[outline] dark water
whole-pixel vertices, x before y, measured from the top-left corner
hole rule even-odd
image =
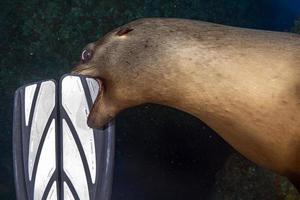
[[[164,107],[152,105],[153,106],[144,106],[129,110],[121,114],[117,121],[117,140],[117,149],[115,175],[113,191],[113,199],[173,199],[208,199],[215,190],[215,175],[224,165],[227,158],[232,151],[228,145],[210,129],[198,120],[190,116],[175,110]]]
[[[290,31],[295,21],[300,15],[300,0],[234,0],[230,1],[218,0],[138,0],[124,1],[119,0],[83,1],[62,1],[58,0],[46,1],[29,0],[25,2],[20,0],[1,0],[0,5],[0,154],[0,199],[14,199],[13,176],[11,146],[12,103],[14,90],[19,86],[32,81],[50,78],[56,78],[70,70],[78,60],[81,50],[87,43],[95,40],[110,30],[118,26],[140,17],[175,17],[202,20],[230,25],[280,31]],[[285,179],[259,167],[242,157],[229,146],[215,133],[200,121],[186,114],[160,106],[149,105],[131,109],[120,114],[117,119],[117,135],[113,200],[190,199],[299,199],[290,185]]]

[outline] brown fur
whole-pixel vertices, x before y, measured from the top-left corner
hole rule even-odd
[[[130,23],[112,31],[96,42],[89,44],[87,48],[92,48],[95,52],[91,62],[77,66],[74,72],[100,78],[103,80],[104,89],[95,103],[88,122],[91,127],[100,127],[122,110],[134,106],[145,103],[155,103],[170,106],[192,114],[208,124],[212,128],[218,132],[225,140],[246,157],[260,165],[289,177],[295,183],[300,181],[300,36],[295,34],[237,28],[198,21],[178,19],[142,19]],[[125,34],[119,36],[120,31]]]

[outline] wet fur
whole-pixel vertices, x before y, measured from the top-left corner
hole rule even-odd
[[[144,103],[155,103],[170,106],[189,113],[201,119],[222,136],[225,140],[246,157],[260,165],[286,176],[299,188],[300,176],[300,36],[295,34],[237,28],[198,21],[178,19],[140,19],[132,22],[112,31],[96,42],[87,46],[95,51],[93,58],[90,62],[77,66],[75,72],[95,77],[101,77],[104,82],[104,89],[94,106],[88,123],[94,127],[100,127],[119,112],[124,109]],[[123,29],[131,30],[122,35],[116,34]]]

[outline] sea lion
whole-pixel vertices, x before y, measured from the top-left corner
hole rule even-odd
[[[160,104],[176,108],[189,113],[200,119],[212,128],[239,152],[259,165],[277,172],[288,177],[299,189],[300,185],[300,36],[296,34],[247,29],[191,20],[151,18],[152,19],[140,19],[113,30],[97,41],[86,46],[83,51],[81,62],[72,72],[97,78],[102,88],[89,116],[88,124],[92,127],[101,127],[122,110],[139,104],[150,103]]]

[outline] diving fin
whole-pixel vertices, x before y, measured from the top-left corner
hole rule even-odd
[[[15,93],[13,127],[13,156],[16,192],[17,199],[58,199],[58,178],[57,147],[58,143],[57,136],[57,112],[56,83],[52,80],[38,82],[19,88]]]
[[[90,108],[97,95],[99,88],[98,83],[93,79],[82,76],[64,75],[60,80],[58,84],[53,80],[42,81],[23,86],[18,89],[15,94],[14,104],[13,133],[13,156],[16,193],[17,199],[34,200],[80,199],[87,200],[92,200],[96,199],[105,200],[109,200],[111,191],[114,153],[114,121],[110,122],[103,130],[89,128],[86,123]]]
[[[96,80],[87,77],[73,76],[68,75],[63,77],[60,81],[60,121],[61,127],[60,131],[61,141],[61,160],[62,164],[61,173],[61,188],[63,199],[109,200],[111,191],[114,153],[114,122],[110,122],[104,129],[92,129],[87,126],[87,118],[91,107],[97,96],[99,90],[99,86]]]

